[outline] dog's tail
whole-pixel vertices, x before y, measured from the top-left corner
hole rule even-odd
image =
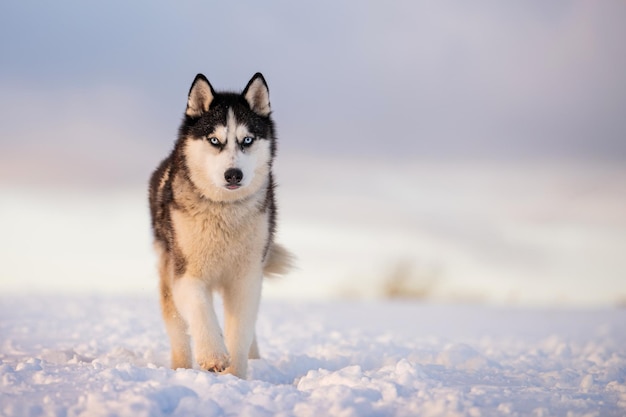
[[[295,257],[286,249],[282,246],[273,242],[269,249],[266,260],[263,272],[266,277],[274,277],[283,275],[290,271],[294,266]]]

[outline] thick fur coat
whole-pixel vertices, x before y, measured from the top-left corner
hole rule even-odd
[[[290,262],[290,254],[274,242],[276,211],[272,166],[276,151],[276,135],[271,113],[268,88],[263,75],[256,73],[241,94],[216,92],[203,74],[198,74],[189,90],[187,106],[174,149],[151,176],[149,197],[155,246],[159,259],[160,288],[163,317],[171,344],[173,368],[191,368],[196,363],[199,367],[210,371],[231,373],[242,378],[246,376],[248,357],[257,358],[259,354],[254,330],[261,294],[262,276],[286,273]],[[221,293],[224,303],[224,336],[219,325],[213,305],[213,292]]]

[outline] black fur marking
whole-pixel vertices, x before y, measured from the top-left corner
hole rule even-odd
[[[227,121],[228,111],[232,109],[237,122],[246,125],[252,135],[257,138],[262,139],[266,139],[271,141],[271,154],[274,158],[276,150],[275,143],[274,124],[270,116],[262,116],[252,111],[248,103],[242,95],[228,92],[226,93],[216,93],[208,111],[197,117],[185,116],[179,131],[179,138],[191,137],[195,139],[203,139],[212,134],[217,126],[222,125],[226,125]]]
[[[261,208],[261,212],[268,212],[269,216],[269,237],[263,252],[263,260],[265,260],[267,256],[269,249],[271,245],[274,240],[274,236],[276,231],[276,222],[277,210],[275,202],[275,190],[276,186],[273,179],[273,175],[270,173],[268,186],[264,202]]]
[[[155,239],[159,242],[165,245],[165,250],[169,252],[171,248],[171,236],[168,236],[167,231],[172,229],[169,208],[173,201],[173,194],[170,180],[164,182],[164,186],[160,187],[163,178],[166,174],[171,178],[172,165],[171,162],[172,157],[170,156],[162,161],[150,178],[149,197],[152,226]]]

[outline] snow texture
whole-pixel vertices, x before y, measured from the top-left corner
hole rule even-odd
[[[169,370],[168,366],[169,345],[160,319],[157,298],[124,296],[70,296],[0,297],[0,416],[432,416],[626,416],[626,311],[617,309],[595,310],[536,310],[495,307],[431,305],[427,304],[342,302],[296,304],[268,300],[263,304],[258,323],[258,336],[263,359],[251,361],[248,380],[191,369]]]

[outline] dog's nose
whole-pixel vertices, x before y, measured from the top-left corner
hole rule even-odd
[[[243,178],[243,173],[240,169],[236,168],[229,168],[225,173],[224,175],[226,180],[229,185],[235,185],[240,183]]]

